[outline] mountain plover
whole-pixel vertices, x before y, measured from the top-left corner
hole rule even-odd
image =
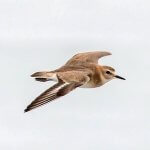
[[[24,112],[27,112],[38,107],[43,105],[58,98],[67,94],[73,90],[79,87],[82,88],[95,88],[103,85],[109,81],[116,78],[124,80],[126,79],[122,77],[117,75],[116,75],[115,71],[112,67],[99,65],[98,62],[99,58],[106,56],[111,55],[111,53],[102,51],[93,51],[95,52],[90,52],[80,53],[72,57],[66,64],[59,68],[55,70],[51,71],[47,71],[37,72],[31,75],[31,77],[34,77],[36,81],[44,82],[49,81],[53,81],[57,82],[57,83],[48,89],[39,96],[29,105],[27,107]]]

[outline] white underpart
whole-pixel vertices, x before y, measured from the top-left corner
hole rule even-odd
[[[105,78],[102,80],[103,84],[104,84],[110,81],[112,79],[105,79]]]
[[[54,81],[58,82],[58,79],[56,73],[54,74],[50,77],[48,78]]]
[[[92,84],[86,83],[83,85],[79,87],[82,88],[92,88],[94,86],[90,85]]]
[[[80,86],[80,88],[92,88],[96,86],[91,83],[90,84],[88,80],[84,85]],[[110,81],[112,79],[107,79],[102,76],[101,79],[102,77],[102,85]],[[99,86],[99,85],[98,84],[98,86]]]
[[[87,81],[87,82],[81,86],[79,87],[82,88],[92,88],[93,86],[89,83],[90,79],[88,76]]]
[[[49,95],[55,95],[58,91],[70,83],[65,83],[63,84],[50,92]]]

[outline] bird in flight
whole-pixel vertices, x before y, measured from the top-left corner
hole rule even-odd
[[[110,52],[100,51],[95,51],[93,52],[89,52],[81,53],[77,54],[70,59],[66,64],[59,68],[55,70],[51,71],[47,71],[37,72],[31,75],[31,77],[34,77],[36,81],[44,82],[49,81],[55,81],[56,83],[51,87],[44,92],[33,101],[27,107],[24,111],[27,112],[32,110],[54,100],[67,94],[73,90],[79,87],[82,88],[95,88],[103,85],[109,81],[116,78],[124,80],[126,79],[122,77],[117,75],[116,75],[115,71],[116,70],[109,66],[103,66],[98,64],[98,60],[103,57],[107,56],[112,54]]]

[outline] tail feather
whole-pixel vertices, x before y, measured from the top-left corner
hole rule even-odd
[[[43,71],[44,72],[37,72],[31,75],[31,77],[34,77],[36,81],[45,82],[50,80],[57,81],[57,77],[55,73]]]
[[[45,78],[35,78],[36,81],[45,82],[50,80],[51,79]]]
[[[31,77],[39,77],[44,76],[49,72],[44,71],[42,72],[37,72],[32,74]]]

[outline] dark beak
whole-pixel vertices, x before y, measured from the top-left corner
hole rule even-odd
[[[126,80],[126,79],[120,76],[116,75],[115,77],[119,79]]]

